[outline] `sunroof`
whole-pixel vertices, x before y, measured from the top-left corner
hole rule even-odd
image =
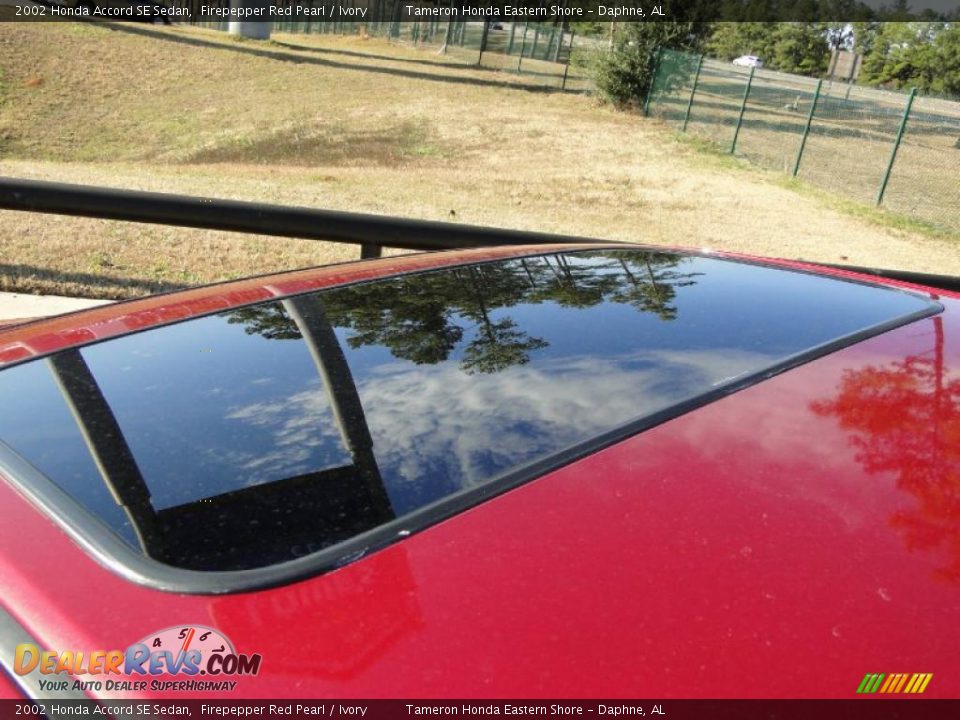
[[[0,404],[12,411],[0,414],[0,466],[97,552],[111,553],[139,579],[170,588],[221,591],[274,582],[336,565],[594,449],[835,347],[939,310],[939,305],[915,294],[774,268],[706,257],[625,249],[549,254],[449,268],[346,286],[238,309],[68,350],[0,371]]]

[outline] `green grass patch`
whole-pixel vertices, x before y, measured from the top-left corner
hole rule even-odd
[[[729,149],[713,141],[675,130],[674,137],[675,141],[684,146],[689,148],[704,157],[710,158],[712,166],[727,169],[750,170],[760,169],[745,159],[729,153]]]
[[[907,232],[913,232],[937,239],[960,240],[958,234],[944,229],[925,221],[891,211],[879,206],[868,205],[857,201],[841,197],[794,177],[777,176],[775,182],[780,186],[815,200],[832,209],[868,222],[875,226]]]

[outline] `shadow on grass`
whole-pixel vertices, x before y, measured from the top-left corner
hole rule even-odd
[[[273,44],[295,51],[313,53],[324,55],[333,55],[351,57],[370,60],[381,60],[393,62],[422,65],[439,68],[466,69],[475,69],[479,67],[474,63],[466,62],[436,61],[425,59],[401,58],[341,49],[323,48],[313,46],[301,45],[292,42],[273,40]],[[320,38],[326,35],[315,35]],[[312,34],[306,37],[313,37]]]
[[[127,278],[89,273],[56,271],[41,267],[28,265],[0,263],[0,290],[7,292],[40,292],[48,294],[82,293],[83,297],[99,299],[121,299],[186,289],[193,285],[159,280],[153,281],[140,278]]]
[[[310,65],[436,82],[511,89],[535,93],[547,93],[562,92],[559,87],[519,84],[512,82],[474,78],[461,75],[456,76],[422,72],[374,65],[357,65],[324,58],[296,56],[280,51],[275,51],[260,47],[254,47],[242,42],[228,44],[210,41],[194,37],[187,37],[149,28],[124,25],[113,23],[101,23],[100,26],[113,31],[143,36],[195,47],[218,49],[296,64]],[[481,66],[472,68],[478,70],[489,70]],[[358,53],[358,57],[376,57]]]
[[[291,42],[272,40],[273,44],[287,48],[294,51],[354,57],[364,59],[372,59],[422,65],[429,67],[463,70],[479,70],[495,72],[509,72],[518,77],[542,78],[561,82],[563,75],[563,63],[553,63],[561,68],[555,72],[543,72],[529,69],[520,73],[508,67],[498,67],[480,64],[472,61],[453,62],[394,57],[348,50],[325,48],[301,45]],[[511,64],[516,63],[519,59],[517,55],[510,55],[494,50],[484,52],[484,58],[496,57],[509,59]],[[565,92],[577,94],[582,91],[566,88]],[[562,90],[558,86],[545,89]]]

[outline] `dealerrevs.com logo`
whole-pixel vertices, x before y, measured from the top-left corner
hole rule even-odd
[[[230,640],[216,629],[198,625],[188,625],[168,628],[148,636],[122,650],[65,651],[41,650],[34,644],[28,643],[16,646],[14,669],[19,676],[38,671],[44,677],[38,680],[42,691],[58,691],[73,689],[84,691],[231,691],[238,685],[234,677],[258,675],[261,664],[261,655],[237,653]]]

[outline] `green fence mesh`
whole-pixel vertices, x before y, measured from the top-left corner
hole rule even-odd
[[[335,20],[315,21],[278,19],[272,22],[273,32],[312,35],[334,34],[338,35],[382,38],[397,43],[436,51],[443,54],[450,60],[464,65],[511,72],[523,76],[525,81],[575,92],[590,92],[593,86],[585,67],[570,62],[576,48],[574,33],[554,23],[461,21],[432,20],[399,22],[403,0],[374,0],[363,4],[369,14],[361,21]],[[313,8],[326,8],[330,18],[334,6],[351,8],[358,5],[354,0],[277,0],[276,5],[282,8],[293,4]],[[173,4],[191,8],[196,14],[202,4],[213,7],[226,5],[229,0],[173,0]],[[228,22],[205,22],[195,21],[191,24],[219,30],[228,30]]]
[[[826,81],[756,68],[750,81],[751,69],[686,53],[664,50],[659,53],[648,104],[648,113],[730,151],[736,136],[736,154],[765,167],[798,174],[800,178],[845,197],[872,204],[877,202],[889,167],[890,173],[882,197],[882,206],[948,231],[960,232],[960,102],[937,98],[915,97],[898,144],[899,133],[908,102],[909,94]]]
[[[850,88],[849,97],[845,91],[841,94],[834,88],[820,97],[800,167],[799,177],[812,183],[865,203],[875,202],[878,190],[883,180],[905,106],[906,96],[896,93],[884,93],[862,88]]]
[[[916,97],[913,103],[883,201],[884,205],[896,211],[916,217],[936,225],[960,231],[960,132],[960,103],[933,98]]]
[[[757,69],[755,73],[737,144],[738,153],[755,163],[789,173],[793,172],[811,107],[816,93],[817,81],[809,78],[775,75]]]
[[[691,132],[707,139],[726,149],[731,147],[751,69],[725,65],[711,59],[705,59],[702,66],[687,128]]]
[[[669,122],[682,124],[684,119],[693,87],[693,83],[697,75],[699,57],[664,49],[659,53],[656,60],[658,71],[655,76],[651,91],[650,109],[656,108],[656,114]]]

